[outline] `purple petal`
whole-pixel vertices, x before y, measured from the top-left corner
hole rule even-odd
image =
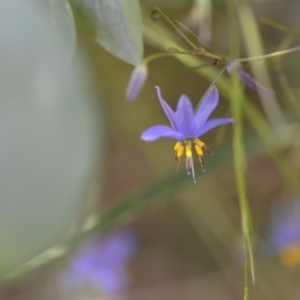
[[[193,108],[190,100],[186,95],[182,95],[180,98],[177,106],[176,117],[179,126],[179,130],[185,137],[186,138],[192,138],[192,135],[195,130],[195,124]]]
[[[204,124],[205,123],[212,112],[216,107],[218,103],[219,98],[219,94],[218,91],[214,85],[208,92],[201,104],[195,115],[196,130],[199,130]]]
[[[130,78],[126,91],[126,99],[130,101],[133,101],[137,97],[143,86],[146,80],[148,74],[148,70],[146,66],[144,65],[138,65],[133,71]]]
[[[261,84],[256,80],[252,77],[246,72],[244,70],[240,69],[239,74],[240,79],[249,87],[255,91],[259,94],[268,99],[273,99],[275,95],[275,92],[272,90],[266,87]]]
[[[164,111],[170,122],[171,126],[174,130],[178,131],[179,128],[178,127],[174,111],[171,108],[167,103],[162,97],[161,95],[160,88],[157,86],[155,86],[155,87],[157,91],[157,95],[159,99],[161,105]]]
[[[200,128],[195,132],[195,138],[201,136],[212,129],[218,126],[230,123],[234,123],[234,119],[232,118],[220,118],[218,119],[212,119],[208,121]]]
[[[300,240],[300,225],[299,221],[300,215],[300,203],[298,199],[297,199],[290,203],[277,202],[272,205],[271,210],[271,222],[269,232],[269,241],[275,252],[278,253],[282,251],[286,248],[292,245],[299,244]]]
[[[243,70],[242,66],[239,62],[235,61],[231,61],[227,63],[226,68],[226,69],[229,74],[233,74],[233,70],[238,70],[239,77],[242,82],[255,91],[266,98],[272,99],[275,95],[274,91],[266,87],[261,84],[247,73]]]
[[[92,277],[90,283],[93,288],[101,294],[105,293],[106,294],[119,293],[123,292],[128,288],[129,284],[128,274],[127,273],[125,268],[113,268],[109,267],[107,268],[103,268],[99,269],[99,272],[95,273]]]
[[[133,229],[129,228],[121,228],[111,232],[103,238],[102,242],[98,245],[97,254],[102,263],[111,263],[113,262],[118,264],[123,263],[131,259],[136,253],[138,246],[138,238],[137,234]]]
[[[183,140],[186,138],[185,137],[182,133],[175,131],[171,128],[167,126],[161,125],[157,125],[159,126],[154,126],[149,128],[142,133],[141,138],[143,140],[149,142],[154,141],[158,139],[163,137],[176,139],[177,140]]]

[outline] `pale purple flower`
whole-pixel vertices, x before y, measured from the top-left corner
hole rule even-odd
[[[300,203],[299,199],[295,199],[290,202],[276,202],[271,208],[270,219],[269,234],[268,241],[271,248],[272,253],[278,255],[281,259],[281,260],[285,265],[290,266],[300,263]]]
[[[66,287],[73,289],[88,287],[92,288],[96,291],[101,294],[120,293],[126,291],[129,285],[128,273],[127,272],[128,265],[136,253],[138,246],[138,241],[137,234],[133,229],[127,228],[120,228],[108,234],[99,240],[87,243],[81,246],[78,251],[71,259],[69,266],[64,270],[60,276],[61,282]]]
[[[246,85],[259,94],[268,99],[273,99],[275,95],[274,91],[264,86],[252,77],[245,71],[243,69],[241,64],[237,61],[233,60],[234,61],[229,61],[226,66],[226,69],[229,74],[232,74],[235,69],[237,69],[238,75],[241,81]]]
[[[214,86],[208,91],[199,108],[194,113],[191,101],[186,95],[182,95],[179,100],[176,111],[173,111],[164,99],[162,98],[160,90],[158,86],[156,86],[158,98],[162,107],[170,122],[171,127],[163,125],[160,125],[151,127],[142,133],[141,137],[144,141],[151,142],[163,137],[178,140],[174,148],[175,152],[175,160],[177,164],[177,170],[178,170],[181,158],[185,151],[186,157],[186,166],[188,174],[192,174],[195,183],[195,178],[192,154],[192,147],[193,145],[199,158],[203,171],[205,171],[205,164],[203,154],[203,149],[210,153],[209,148],[198,138],[214,128],[221,125],[234,122],[233,118],[220,118],[207,120],[208,118],[217,105],[219,100],[218,90]]]
[[[126,99],[130,101],[134,101],[140,92],[147,78],[148,74],[148,69],[146,65],[142,64],[135,67],[130,77],[128,85],[126,91]]]

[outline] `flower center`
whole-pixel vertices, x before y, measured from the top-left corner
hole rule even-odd
[[[300,245],[298,244],[287,247],[282,253],[280,253],[279,257],[282,264],[287,267],[293,267],[300,263]]]
[[[208,148],[204,142],[197,138],[197,139],[190,140],[192,139],[187,139],[182,141],[178,141],[175,145],[174,149],[175,153],[176,171],[180,170],[179,169],[181,159],[185,151],[186,157],[186,168],[189,175],[192,174],[193,176],[194,182],[195,180],[194,168],[193,163],[192,150],[194,146],[194,148],[197,154],[203,171],[205,171],[205,163],[203,154],[203,150],[207,151],[208,153],[212,154],[212,153],[209,148]]]

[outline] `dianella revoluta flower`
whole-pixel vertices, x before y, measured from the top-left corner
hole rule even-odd
[[[270,219],[269,234],[268,241],[271,248],[271,254],[274,254],[278,256],[282,264],[288,267],[292,267],[300,264],[300,199],[295,199],[290,202],[276,202],[271,208],[270,215]]]
[[[243,69],[241,64],[237,61],[233,60],[234,61],[229,61],[226,66],[226,71],[230,74],[232,74],[236,68],[240,80],[246,85],[256,92],[261,95],[265,98],[268,99],[273,99],[275,95],[274,91],[264,86],[252,77],[245,71]]]
[[[177,165],[177,172],[179,167],[181,159],[184,154],[186,155],[186,167],[188,175],[192,174],[195,183],[195,176],[192,153],[194,148],[198,156],[203,170],[205,172],[205,163],[203,153],[204,150],[211,154],[210,150],[203,141],[198,138],[214,128],[221,125],[234,122],[233,118],[220,118],[207,120],[208,118],[217,105],[219,100],[218,90],[214,86],[208,91],[199,108],[194,112],[192,104],[190,100],[186,95],[182,95],[179,100],[176,111],[173,111],[161,95],[160,89],[157,85],[156,87],[158,98],[163,109],[170,122],[171,127],[163,125],[160,125],[151,127],[142,133],[141,139],[148,142],[154,141],[160,138],[171,138],[177,140],[174,148],[175,152],[175,161]]]
[[[133,71],[130,77],[128,85],[126,91],[126,99],[130,101],[134,101],[140,92],[147,78],[148,74],[148,69],[146,64],[141,64],[137,66],[136,66]]]
[[[98,239],[88,243],[83,244],[71,259],[69,266],[60,274],[60,281],[63,286],[68,289],[74,290],[88,287],[93,289],[100,294],[118,294],[126,291],[129,285],[129,281],[127,269],[130,262],[133,258],[137,251],[138,245],[138,239],[137,232],[130,228],[120,228],[106,235],[102,239]]]

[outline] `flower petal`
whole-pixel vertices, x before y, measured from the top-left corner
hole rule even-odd
[[[141,138],[143,140],[149,142],[154,141],[162,137],[171,138],[178,140],[182,140],[186,138],[185,137],[182,133],[175,131],[171,128],[167,126],[161,125],[157,125],[159,126],[154,126],[149,128],[142,133]]]
[[[97,271],[92,274],[89,282],[92,287],[100,294],[109,294],[120,293],[125,292],[128,287],[130,283],[128,277],[125,266],[124,267],[120,266],[116,266],[110,265],[112,266],[101,266]]]
[[[232,118],[220,118],[216,119],[212,119],[208,121],[201,127],[195,132],[195,136],[199,137],[201,136],[212,129],[218,126],[230,123],[234,123],[234,119]]]
[[[192,104],[190,100],[186,95],[182,95],[180,98],[177,106],[176,117],[179,126],[179,130],[184,136],[185,134],[185,138],[192,138],[192,136],[195,130],[195,125],[194,114]]]
[[[275,92],[259,83],[257,80],[252,77],[246,72],[243,70],[242,66],[239,62],[235,61],[231,61],[227,63],[226,68],[226,69],[229,74],[233,74],[234,70],[238,70],[239,77],[242,82],[255,91],[259,94],[268,99],[273,99],[275,95]]]
[[[252,77],[246,72],[242,69],[240,69],[239,74],[239,76],[242,82],[243,82],[249,87],[267,99],[273,99],[275,96],[275,92],[272,90],[264,86]]]
[[[216,107],[218,103],[219,98],[219,94],[218,91],[214,85],[208,92],[201,104],[195,115],[196,130],[199,130],[204,124],[205,123],[212,112]]]
[[[175,115],[174,111],[171,108],[166,101],[162,98],[159,86],[155,86],[155,87],[157,91],[157,95],[159,99],[161,105],[164,111],[170,122],[172,128],[177,131],[179,130]]]

